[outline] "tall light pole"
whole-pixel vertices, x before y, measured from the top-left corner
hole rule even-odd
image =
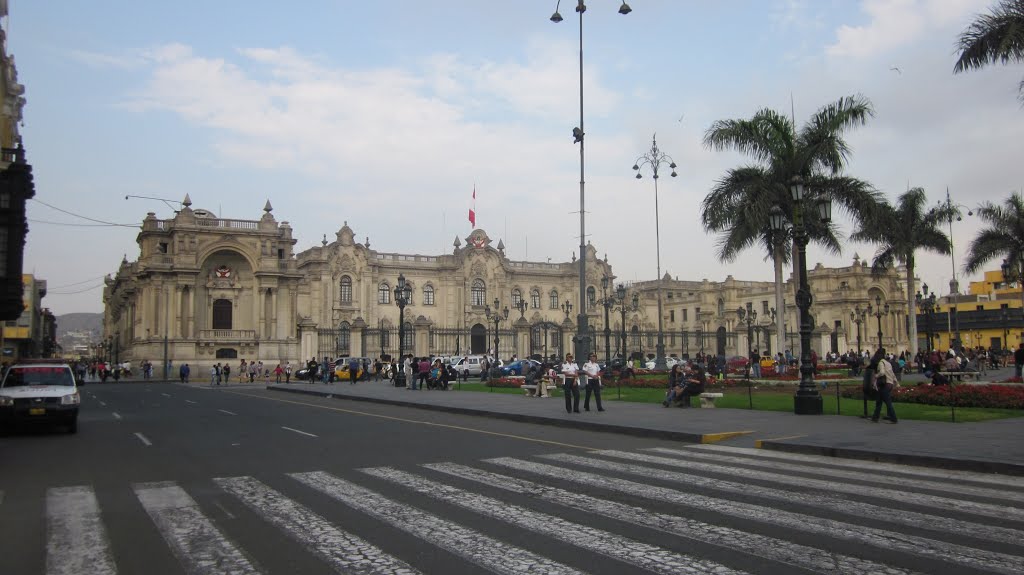
[[[400,311],[399,326],[398,362],[395,377],[395,387],[405,387],[404,354],[403,348],[405,335],[404,314],[404,309],[411,299],[412,291],[411,286],[407,284],[404,274],[400,274],[394,292],[395,303],[398,305]]]
[[[500,356],[499,345],[499,323],[503,320],[507,319],[510,311],[507,305],[504,309],[500,309],[500,302],[496,297],[493,303],[494,307],[493,311],[489,306],[485,306],[485,316],[489,321],[494,322],[494,330],[495,328],[494,339],[495,344],[494,351],[494,359],[498,360]]]
[[[743,306],[739,306],[736,311],[739,321],[741,325],[745,323],[747,327],[747,339],[748,345],[747,360],[746,377],[749,381],[751,371],[753,367],[751,356],[753,349],[751,345],[753,337],[753,325],[756,320],[756,311],[752,309],[748,312]]]
[[[814,369],[811,362],[811,336],[813,329],[810,311],[813,299],[810,291],[807,277],[806,250],[809,239],[804,223],[804,213],[805,191],[803,181],[798,175],[792,179],[790,187],[793,209],[791,221],[793,236],[798,248],[799,289],[796,295],[796,302],[799,310],[801,351],[800,382],[798,390],[794,398],[794,413],[799,414],[808,414],[819,415],[823,413],[823,400],[814,381]],[[778,232],[786,228],[786,216],[780,206],[776,205],[771,209],[770,216],[771,227]],[[831,221],[831,202],[826,197],[816,201],[817,218],[825,224]]]
[[[857,327],[857,350],[858,354],[862,354],[861,325],[866,322],[867,310],[861,308],[859,304],[857,304],[854,311],[850,313],[850,320],[855,323]]]
[[[952,201],[948,188],[945,201],[939,201],[936,208],[947,216],[943,218],[947,221],[949,229],[951,264],[952,278],[950,282],[950,321],[954,336],[950,346],[962,354],[962,346],[959,326],[957,304],[959,297],[959,285],[955,263],[955,250],[953,240],[953,220],[962,221],[962,209],[968,209],[968,216],[973,216],[973,212],[963,205]]]
[[[890,305],[886,302],[883,307],[880,296],[876,296],[876,303],[874,309],[869,302],[867,309],[867,313],[876,317],[878,323],[877,325],[878,329],[877,333],[878,341],[878,347],[882,348],[882,340],[883,334],[882,329],[881,318],[888,315],[890,311]]]
[[[604,329],[605,345],[606,365],[611,366],[610,347],[610,338],[611,332],[609,314],[610,307],[614,304],[614,297],[610,298],[607,292],[612,280],[606,275],[601,279],[602,295],[602,305],[604,308]]]
[[[579,99],[580,119],[579,126],[572,129],[574,143],[579,143],[580,159],[580,211],[579,290],[579,306],[577,318],[577,334],[575,338],[576,350],[576,357],[581,359],[589,357],[590,343],[587,314],[586,281],[586,258],[585,211],[585,188],[584,115],[583,52],[583,15],[586,10],[585,0],[578,0],[576,10],[579,15]],[[563,19],[558,10],[561,0],[557,1],[555,11],[550,18],[551,22],[560,23]],[[624,15],[631,13],[631,8],[623,1],[619,9],[619,13]]]
[[[627,291],[625,285],[619,284],[615,290],[614,303],[618,308],[621,313],[621,336],[623,360],[624,366],[627,359],[627,347],[626,316],[628,312],[639,310],[639,294],[634,292],[631,298],[627,303]]]
[[[936,295],[933,293],[929,294],[929,290],[926,283],[922,285],[923,294],[919,290],[915,295],[915,301],[918,307],[925,314],[926,324],[926,336],[927,350],[930,355],[933,348],[932,338],[933,336],[933,324],[932,326],[933,317],[936,307]]]
[[[641,167],[647,166],[651,169],[654,181],[655,201],[656,260],[657,274],[658,318],[658,335],[656,349],[655,370],[662,370],[667,369],[664,340],[663,321],[663,314],[662,277],[660,269],[660,222],[658,196],[658,190],[659,168],[663,165],[667,165],[671,170],[671,177],[678,176],[675,170],[677,166],[671,157],[662,152],[657,146],[655,134],[652,138],[651,148],[638,158],[632,168],[636,173],[636,179],[642,179]]]

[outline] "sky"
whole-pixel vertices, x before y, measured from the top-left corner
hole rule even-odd
[[[258,220],[268,199],[277,220],[291,222],[298,252],[332,238],[345,222],[376,251],[435,255],[451,253],[453,241],[473,231],[467,217],[475,188],[477,223],[514,260],[569,262],[579,249],[580,155],[571,133],[580,120],[579,22],[573,0],[558,8],[565,21],[552,23],[555,0],[394,0],[383,2],[335,0],[267,1],[11,0],[5,31],[27,98],[21,134],[35,175],[36,199],[29,202],[25,271],[49,282],[44,304],[56,314],[102,311],[102,276],[115,273],[122,258],[137,259],[137,227],[148,212],[170,219],[187,193],[194,204],[226,218]],[[659,234],[661,271],[682,280],[772,280],[772,264],[757,247],[726,263],[717,258],[716,239],[700,227],[700,203],[725,171],[752,161],[737,152],[705,149],[703,135],[715,120],[748,118],[764,107],[791,114],[802,124],[821,107],[850,95],[863,95],[873,103],[875,116],[846,135],[852,152],[845,174],[868,181],[892,201],[909,186],[925,188],[931,203],[950,197],[965,208],[962,221],[952,223],[956,275],[966,289],[962,265],[968,244],[984,223],[966,213],[985,201],[1000,203],[1024,185],[1019,143],[1024,140],[1024,109],[1017,97],[1024,66],[998,66],[955,76],[956,38],[990,0],[632,0],[630,15],[620,15],[616,0],[590,0],[583,21],[586,232],[601,258],[606,255],[620,281],[656,279]],[[659,148],[676,162],[678,178],[661,171],[656,204],[653,178],[634,179],[633,162],[650,149],[655,133]],[[950,257],[919,252],[917,275],[942,296],[955,269]],[[809,246],[808,267],[849,265],[855,254],[870,259],[876,246],[845,241],[839,256]],[[848,216],[836,213],[841,233],[854,231]]]

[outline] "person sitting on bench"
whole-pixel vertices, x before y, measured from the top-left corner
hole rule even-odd
[[[678,407],[685,408],[691,407],[690,402],[691,397],[699,395],[705,391],[706,376],[703,364],[697,364],[694,370],[687,373],[684,386],[678,397]]]

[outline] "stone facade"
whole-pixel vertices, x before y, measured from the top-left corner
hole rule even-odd
[[[486,353],[558,356],[569,350],[579,303],[578,260],[552,263],[512,261],[482,228],[455,240],[451,254],[431,255],[384,253],[371,249],[368,237],[362,244],[345,222],[332,240],[295,254],[290,224],[275,221],[269,201],[260,220],[222,219],[192,207],[188,196],[174,219],[160,220],[148,213],[138,234],[139,256],[133,263],[125,259],[115,275],[106,279],[104,336],[113,339],[121,360],[161,362],[165,354],[175,366],[186,362],[199,369],[234,359],[261,360],[266,364],[328,356],[373,357],[398,354],[400,316],[407,327],[401,351],[419,356]],[[665,342],[668,355],[694,354],[701,349],[746,355],[747,326],[740,326],[735,309],[750,304],[760,315],[758,329],[774,303],[773,282],[737,281],[730,276],[724,282],[663,280]],[[890,315],[883,319],[883,343],[902,349],[906,346],[905,318],[900,271],[876,278],[858,258],[850,267],[829,269],[819,265],[809,273],[817,317],[814,344],[819,353],[856,346],[856,332],[849,320],[851,309],[879,297],[890,304]],[[658,281],[627,284],[629,294],[637,293],[639,306],[623,305],[612,297],[616,280],[611,265],[587,244],[587,310],[592,330],[592,347],[601,355],[652,355],[656,341]],[[402,311],[395,303],[394,290],[400,273],[411,288],[411,301]],[[795,327],[792,280],[786,283],[786,325]],[[865,329],[862,343],[875,345],[875,331]],[[772,327],[763,327],[762,342],[772,333]]]

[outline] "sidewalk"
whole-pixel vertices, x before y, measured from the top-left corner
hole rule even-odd
[[[304,383],[272,384],[266,388],[272,390],[472,415],[494,417],[537,424],[620,433],[693,443],[721,442],[726,445],[896,463],[1024,476],[1024,417],[963,424],[905,420],[896,425],[872,422],[856,417],[830,415],[798,416],[791,413],[735,409],[665,408],[658,404],[614,401],[614,389],[606,391],[605,412],[590,411],[577,414],[566,414],[561,394],[549,398],[531,398],[516,394],[477,392],[411,390],[393,387],[390,383],[369,381],[357,383],[315,384]]]

